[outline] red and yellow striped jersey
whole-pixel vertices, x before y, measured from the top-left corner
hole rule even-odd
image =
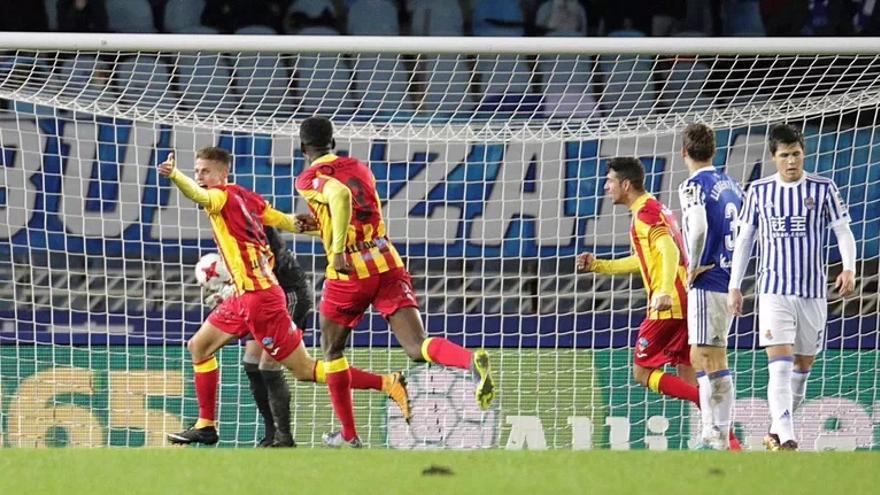
[[[239,293],[267,289],[279,284],[273,272],[274,257],[265,234],[264,225],[277,226],[289,231],[295,231],[295,220],[271,207],[261,195],[240,186],[232,184],[218,186],[206,189],[199,186],[176,168],[169,177],[180,189],[183,194],[203,207],[207,214],[211,223],[215,241]]]
[[[317,159],[295,180],[295,188],[305,199],[317,222],[324,247],[330,261],[327,266],[326,275],[328,279],[335,280],[364,279],[396,268],[403,268],[404,264],[394,245],[387,237],[374,175],[366,165],[355,159],[328,154]],[[347,275],[336,272],[332,265],[332,254],[345,253],[354,269],[352,273]]]
[[[597,273],[616,274],[640,272],[648,295],[648,320],[685,319],[687,314],[687,259],[682,236],[673,213],[650,194],[645,192],[630,207],[633,217],[630,233],[634,255],[622,259],[612,260],[595,260],[590,268]],[[659,293],[672,296],[673,302],[671,310],[657,311],[651,307],[651,301],[654,295]]]
[[[682,236],[673,213],[650,194],[646,193],[632,204],[633,221],[630,233],[632,245],[640,263],[640,270],[648,296],[649,306],[647,319],[677,319],[686,318],[687,292],[686,288],[687,274],[687,259]],[[655,293],[670,294],[673,300],[672,309],[660,312],[650,308],[650,301]],[[675,259],[675,266],[670,270],[663,266],[663,257]]]

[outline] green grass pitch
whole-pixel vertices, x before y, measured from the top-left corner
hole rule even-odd
[[[407,452],[386,450],[336,451],[321,449],[271,450],[240,449],[6,449],[0,451],[0,494],[175,494],[282,494],[331,493],[365,495],[370,494],[521,494],[605,493],[668,495],[719,493],[777,493],[850,495],[876,493],[880,475],[880,453],[767,453],[560,451]]]

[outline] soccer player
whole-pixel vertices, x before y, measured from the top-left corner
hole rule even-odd
[[[715,152],[715,135],[711,128],[703,124],[691,124],[684,128],[682,154],[691,175],[679,187],[680,203],[682,207],[685,244],[690,261],[687,272],[688,290],[687,316],[688,322],[688,341],[691,347],[691,362],[696,371],[702,416],[701,448],[725,450],[730,448],[729,436],[735,391],[727,362],[726,347],[732,318],[725,309],[733,247],[735,222],[742,205],[742,189],[734,180],[714,168],[711,162]]]
[[[811,367],[817,354],[822,350],[827,316],[825,229],[831,228],[837,237],[843,268],[835,283],[835,288],[843,298],[855,290],[855,241],[849,225],[851,218],[833,180],[804,172],[804,136],[791,125],[773,126],[769,133],[769,149],[777,170],[774,175],[753,182],[747,191],[734,249],[727,307],[733,315],[741,315],[743,306],[742,284],[756,232],[759,239],[757,291],[759,344],[767,350],[769,374],[767,395],[772,423],[763,443],[768,450],[797,450],[798,446],[794,433],[792,414],[803,400]]]
[[[648,312],[639,329],[633,364],[633,376],[637,382],[655,392],[699,404],[699,395],[690,363],[687,339],[686,304],[686,277],[687,263],[680,231],[670,211],[649,193],[644,188],[645,171],[640,161],[633,157],[616,157],[609,160],[604,191],[614,204],[627,205],[633,216],[630,234],[634,254],[621,259],[609,260],[596,259],[592,253],[582,253],[577,260],[577,271],[607,274],[622,274],[641,273],[648,296]],[[662,367],[667,364],[677,365],[679,377],[663,372]]]
[[[251,392],[264,423],[265,437],[259,442],[258,447],[294,447],[295,443],[290,428],[290,391],[282,366],[273,359],[252,338],[246,341],[242,362],[249,384]],[[293,254],[285,246],[278,232],[273,227],[265,227],[264,230],[275,261],[273,271],[286,296],[288,312],[297,328],[305,328],[307,316],[312,307],[312,295],[307,277]],[[208,293],[206,302],[212,309],[234,294],[235,290],[232,280],[218,255],[213,254],[204,257],[213,256],[212,263],[202,268],[208,276],[204,287]]]
[[[199,419],[190,429],[168,435],[170,442],[183,444],[194,443],[214,444],[219,440],[215,424],[216,400],[219,377],[218,362],[214,354],[230,340],[250,334],[270,356],[290,370],[298,380],[322,382],[323,370],[301,344],[303,332],[294,325],[288,312],[286,297],[273,272],[274,259],[263,226],[273,226],[295,233],[302,232],[302,224],[293,217],[277,211],[259,195],[247,189],[227,182],[231,156],[221,148],[209,147],[198,151],[196,157],[194,182],[176,167],[173,152],[159,167],[159,174],[169,178],[184,195],[204,208],[211,222],[216,243],[235,285],[236,293],[216,307],[187,345],[193,360],[196,394],[199,405]],[[353,368],[352,379],[357,388],[383,389],[383,377]],[[405,418],[409,418],[410,410],[404,382],[400,374],[394,374],[392,397],[402,409]]]
[[[310,166],[298,176],[295,183],[296,190],[305,198],[312,213],[305,230],[319,233],[329,259],[320,307],[322,342],[325,359],[326,376],[331,402],[343,429],[322,436],[326,445],[332,447],[362,447],[357,434],[351,400],[351,370],[343,353],[349,333],[360,321],[370,304],[385,317],[392,331],[408,356],[418,362],[425,361],[472,371],[477,378],[476,399],[481,409],[488,409],[495,395],[488,354],[483,350],[471,352],[443,338],[427,338],[409,275],[399,254],[387,236],[374,176],[367,166],[356,159],[338,156],[331,152],[335,147],[332,123],[324,117],[309,117],[302,122],[300,128],[301,148]]]

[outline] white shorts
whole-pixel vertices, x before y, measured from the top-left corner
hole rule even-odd
[[[726,348],[730,329],[733,318],[729,315],[726,305],[727,293],[717,292],[695,288],[691,288],[688,293],[688,344],[693,345],[709,346]]]
[[[818,354],[824,346],[825,327],[827,320],[827,301],[823,298],[807,298],[785,295],[760,294],[758,298],[758,318],[759,342],[762,347],[777,345],[793,345],[795,355],[812,356]]]

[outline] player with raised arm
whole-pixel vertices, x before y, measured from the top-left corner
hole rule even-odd
[[[322,346],[324,351],[327,382],[333,408],[342,426],[341,431],[325,434],[323,438],[326,445],[332,447],[360,447],[361,443],[357,434],[351,400],[351,370],[343,353],[350,332],[360,321],[371,304],[387,320],[392,331],[408,356],[418,362],[425,361],[472,371],[477,378],[476,399],[481,409],[488,409],[495,395],[488,354],[483,349],[472,353],[445,338],[427,338],[409,275],[399,254],[387,236],[374,176],[369,168],[358,160],[333,154],[335,146],[332,123],[324,117],[309,117],[302,122],[300,128],[301,148],[310,165],[296,179],[295,188],[306,200],[313,215],[307,225],[316,229],[322,240],[328,257],[325,282],[320,305]]]
[[[713,130],[705,124],[691,124],[684,128],[682,154],[691,175],[679,186],[679,196],[683,214],[683,228],[689,263],[687,272],[688,290],[687,316],[688,322],[688,341],[691,346],[691,362],[697,374],[702,419],[701,448],[725,450],[730,449],[731,418],[735,392],[726,354],[726,348],[732,318],[726,310],[727,289],[729,282],[736,221],[742,202],[742,188],[731,178],[713,167],[712,160],[715,153],[715,135]]]
[[[252,339],[247,339],[242,359],[242,364],[249,382],[250,390],[263,420],[265,434],[258,447],[295,447],[290,425],[290,391],[282,365],[273,359]],[[307,277],[292,252],[288,251],[275,228],[265,227],[265,233],[275,260],[273,271],[286,296],[288,312],[297,328],[305,328],[307,316],[312,307],[312,295]],[[208,253],[201,258],[196,269],[197,278],[208,294],[204,302],[212,309],[235,294],[235,288],[222,259],[218,253]]]
[[[633,376],[637,382],[655,392],[699,404],[699,396],[689,355],[686,313],[687,295],[686,291],[687,263],[680,231],[671,212],[644,188],[645,171],[640,161],[633,157],[616,157],[609,160],[604,191],[614,203],[627,206],[633,215],[630,235],[634,254],[621,259],[609,260],[596,259],[592,253],[582,253],[577,260],[577,271],[599,273],[608,275],[641,273],[648,296],[648,312],[639,329],[633,363]],[[677,365],[679,377],[666,373],[661,369],[668,364]]]
[[[159,167],[160,175],[168,177],[180,190],[182,194],[204,208],[211,222],[216,243],[235,286],[235,295],[225,300],[216,307],[187,345],[193,360],[196,394],[199,405],[199,418],[194,426],[182,432],[167,435],[171,442],[184,444],[193,443],[215,444],[219,439],[215,423],[216,406],[219,371],[215,353],[229,341],[251,334],[257,342],[272,358],[291,370],[298,380],[322,382],[323,366],[318,366],[301,344],[303,332],[294,325],[288,312],[286,297],[273,272],[274,258],[263,227],[272,226],[296,233],[303,232],[302,223],[272,207],[258,194],[227,181],[231,158],[228,151],[210,146],[199,151],[196,156],[194,181],[178,170],[172,153]],[[382,376],[354,369],[352,376],[358,388],[383,389]],[[405,418],[409,418],[410,409],[404,384],[397,373],[392,397],[402,409]]]
[[[804,399],[809,372],[816,356],[822,350],[827,316],[827,276],[825,235],[828,228],[835,231],[844,268],[835,281],[835,288],[844,298],[855,290],[855,240],[850,227],[850,217],[836,185],[831,179],[804,172],[804,141],[802,133],[790,125],[781,124],[770,128],[768,145],[778,173],[755,181],[748,188],[735,243],[729,287],[728,308],[733,315],[741,315],[743,306],[742,286],[756,232],[759,240],[757,294],[759,344],[767,350],[769,375],[767,393],[771,419],[770,431],[763,441],[767,450],[797,450],[798,446],[793,429],[793,413]]]

